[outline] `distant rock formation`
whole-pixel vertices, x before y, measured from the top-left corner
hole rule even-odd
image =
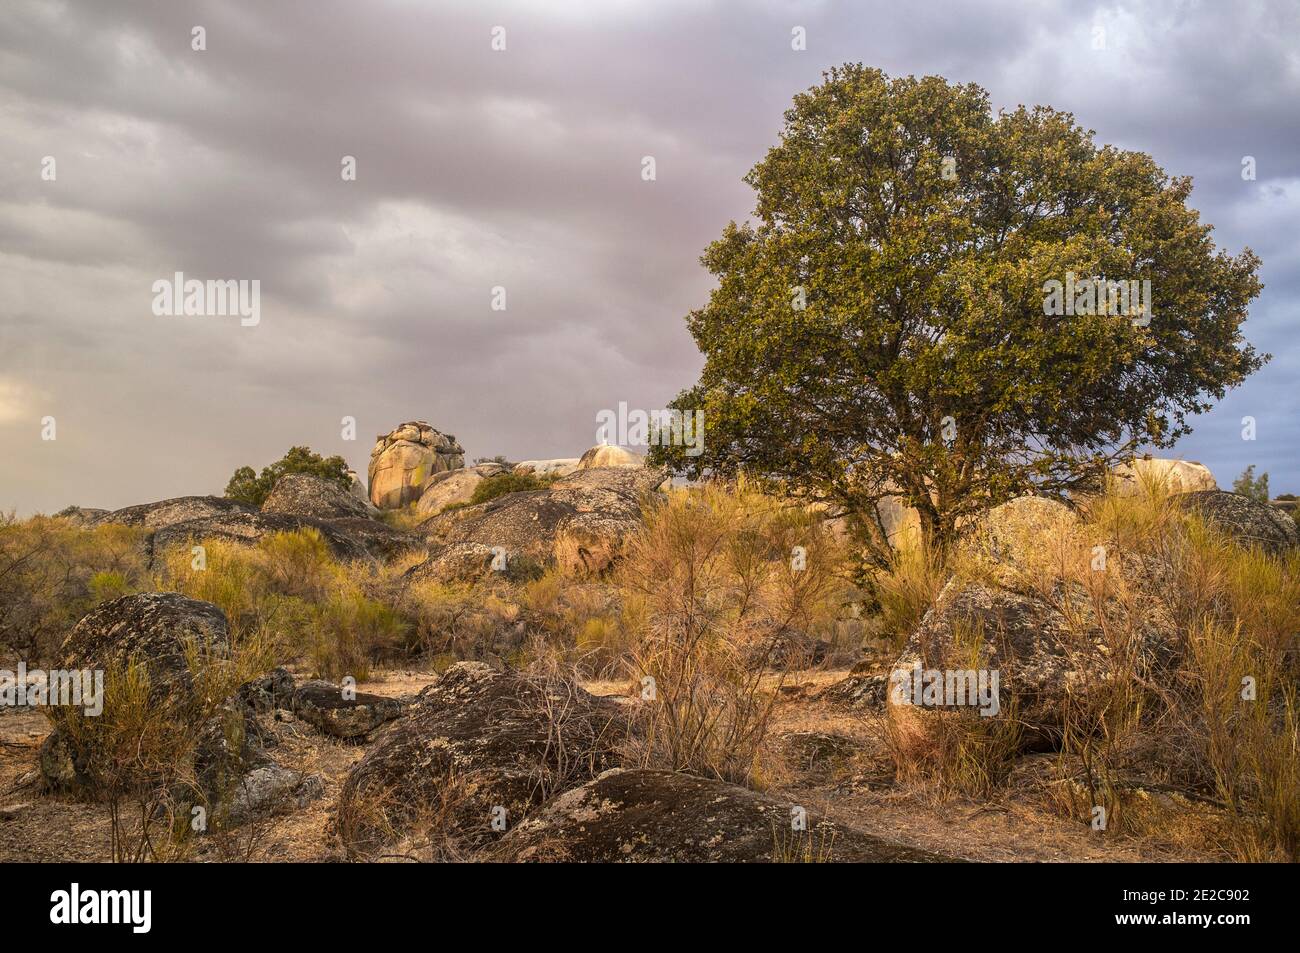
[[[508,567],[518,558],[541,564],[556,562],[570,571],[598,572],[613,562],[625,539],[642,526],[641,498],[656,489],[666,477],[662,471],[643,467],[610,467],[578,471],[544,488],[508,494],[481,504],[447,512],[427,520],[420,526],[433,543],[443,546],[459,543],[473,543],[482,548],[462,547],[446,559],[440,549],[432,550],[428,562],[409,570],[412,576],[451,581],[464,569],[478,575],[482,560],[495,549]]]
[[[1116,492],[1124,496],[1135,496],[1144,492],[1144,484],[1148,482],[1163,483],[1170,493],[1184,493],[1219,489],[1217,483],[1210,470],[1199,462],[1157,458],[1141,458],[1112,468]]]
[[[577,471],[579,464],[579,458],[559,458],[555,459],[523,461],[515,465],[512,472],[519,474],[526,474],[540,477],[547,476],[566,476]]]
[[[438,473],[463,468],[465,452],[452,435],[442,433],[422,421],[404,423],[386,435],[380,435],[371,453],[368,471],[369,497],[372,504],[380,509],[397,509],[420,499],[431,478]]]
[[[580,458],[577,469],[583,470],[606,467],[639,467],[645,464],[644,458],[640,455],[617,446],[599,445],[588,449]]]

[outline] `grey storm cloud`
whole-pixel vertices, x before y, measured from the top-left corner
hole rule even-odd
[[[741,177],[778,137],[783,109],[830,66],[849,61],[983,85],[999,108],[1040,102],[1070,111],[1102,141],[1150,152],[1171,174],[1195,177],[1194,203],[1230,252],[1248,245],[1262,256],[1265,286],[1246,335],[1275,360],[1204,418],[1178,453],[1207,463],[1225,484],[1249,462],[1272,471],[1275,490],[1299,489],[1295,334],[1300,212],[1299,9],[1293,3],[904,3],[502,2],[76,2],[7,1],[0,17],[0,508],[49,512],[70,503],[110,507],[186,493],[219,492],[236,465],[265,465],[295,443],[342,455],[364,471],[371,436],[414,417],[456,434],[471,455],[574,456],[595,441],[596,412],[619,404],[656,409],[694,380],[701,363],[682,320],[711,287],[697,256],[729,220],[746,218],[754,202]],[[241,329],[237,318],[154,316],[151,284],[180,270],[188,277],[259,279],[262,323]],[[357,418],[360,440],[340,440],[342,416]],[[1257,417],[1258,440],[1241,441],[1240,417]],[[507,288],[507,311],[490,310],[492,287]],[[58,440],[41,441],[42,417],[56,417]],[[356,157],[357,181],[341,179],[342,156]],[[640,179],[644,155],[656,157],[657,181]],[[56,158],[57,180],[40,178],[43,157]],[[1256,157],[1258,179],[1241,179],[1245,155]],[[793,27],[806,29],[807,50],[791,50]],[[506,28],[506,51],[491,49],[491,30]],[[206,30],[206,50],[191,50],[192,27]]]

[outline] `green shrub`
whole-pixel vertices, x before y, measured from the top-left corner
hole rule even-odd
[[[340,455],[324,458],[307,447],[296,446],[291,448],[280,460],[264,468],[259,476],[252,467],[245,466],[238,468],[229,480],[224,494],[228,498],[260,507],[281,477],[290,473],[302,473],[314,476],[336,485],[345,490],[350,488],[351,482],[346,461]]]
[[[476,487],[467,505],[477,505],[506,494],[543,488],[550,482],[539,478],[531,474],[517,474],[508,472],[487,478]]]

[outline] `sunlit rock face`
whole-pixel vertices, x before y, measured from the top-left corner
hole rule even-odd
[[[380,435],[371,453],[368,471],[369,499],[378,509],[396,509],[419,499],[430,480],[435,474],[464,467],[464,451],[452,435],[444,434],[422,421],[404,423],[386,435]]]

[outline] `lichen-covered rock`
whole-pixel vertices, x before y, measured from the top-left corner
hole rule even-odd
[[[845,706],[852,709],[868,711],[884,711],[889,684],[889,673],[869,672],[851,672],[845,678],[823,689],[818,693],[817,699]]]
[[[239,826],[259,817],[283,813],[304,807],[324,794],[323,780],[317,775],[310,775],[274,764],[264,764],[250,770],[233,785],[217,819],[227,828]]]
[[[990,729],[1018,725],[1002,737],[1019,750],[1052,750],[1059,745],[1068,711],[1083,711],[1106,687],[1113,649],[1105,633],[1132,631],[1135,644],[1125,646],[1136,664],[1147,670],[1167,662],[1172,632],[1154,602],[1131,607],[1116,600],[1103,601],[1107,626],[1097,620],[1096,603],[1078,586],[1059,584],[1051,599],[988,584],[951,579],[909,639],[891,672],[885,701],[897,742],[904,751],[931,751],[941,718],[961,712],[991,719]],[[985,692],[980,695],[978,683],[958,682],[959,699],[925,696],[926,673],[939,673],[946,681],[952,672],[983,674]]]
[[[498,815],[511,827],[552,793],[588,779],[613,764],[614,746],[624,735],[622,709],[565,681],[540,682],[473,662],[456,663],[397,720],[380,731],[367,755],[351,770],[340,793],[335,830],[345,850],[352,856],[367,856],[412,833],[423,824],[436,822],[439,838],[472,847],[487,845],[500,835],[491,825]]]
[[[578,469],[582,470],[606,467],[640,467],[645,465],[644,457],[636,453],[617,446],[599,445],[589,449],[579,458]]]
[[[611,564],[626,538],[642,525],[642,500],[665,480],[662,471],[644,467],[613,467],[578,471],[544,488],[507,494],[487,502],[435,516],[421,525],[433,541],[444,545],[467,543],[506,552],[507,565],[519,559],[545,564],[557,563],[569,570],[596,572]]]
[[[1225,533],[1241,545],[1258,547],[1270,553],[1279,554],[1300,545],[1300,533],[1294,520],[1276,507],[1239,494],[1215,490],[1184,493],[1171,499],[1171,503],[1185,510],[1195,512],[1208,523]]]
[[[1114,491],[1121,496],[1132,496],[1146,493],[1150,485],[1161,486],[1168,492],[1176,494],[1200,491],[1213,491],[1218,489],[1217,482],[1209,469],[1198,462],[1155,458],[1141,458],[1112,467]]]
[[[430,580],[441,583],[475,583],[488,577],[514,582],[526,581],[541,574],[541,563],[525,556],[510,557],[504,550],[472,542],[458,542],[435,548],[424,562],[407,571],[406,579]]]
[[[218,607],[173,593],[143,593],[119,598],[98,606],[76,624],[62,645],[58,667],[70,670],[87,670],[103,672],[106,697],[101,700],[104,710],[115,704],[107,686],[111,676],[122,676],[133,665],[148,678],[149,704],[174,718],[186,720],[200,716],[203,698],[196,690],[191,661],[220,666],[229,655],[229,635],[226,617]],[[68,725],[59,724],[44,743],[39,761],[43,780],[49,789],[89,788],[112,767],[112,753],[102,750],[94,731],[64,730],[95,719],[74,709],[62,714]]]
[[[192,689],[192,676],[186,653],[196,651],[210,658],[223,658],[229,655],[229,630],[225,615],[217,606],[170,592],[152,592],[126,596],[99,605],[77,623],[61,645],[60,668],[124,671],[132,662],[141,667],[149,677],[151,694],[174,696],[178,693],[188,694]]]
[[[243,684],[238,691],[238,695],[255,713],[264,714],[280,709],[291,710],[293,694],[296,688],[293,676],[288,670],[282,667],[277,667],[267,674]]]
[[[832,823],[805,810],[805,830],[795,830],[794,818],[803,806],[724,782],[664,771],[615,769],[559,795],[516,826],[501,840],[500,855],[505,860],[535,862],[587,862],[758,863],[815,861],[830,862],[940,862],[955,859],[891,842]]]
[[[309,474],[289,473],[279,479],[261,506],[262,513],[276,513],[328,520],[346,518],[368,518],[371,512],[366,505],[335,484]]]
[[[424,421],[404,423],[389,433],[378,437],[371,454],[368,470],[369,498],[372,504],[380,509],[396,509],[419,500],[431,477],[438,473],[464,467],[464,451],[452,435],[439,432]]]
[[[235,514],[254,513],[255,507],[222,497],[206,496],[187,496],[150,503],[135,505],[105,513],[94,520],[92,525],[111,523],[158,529],[185,522]]]
[[[290,708],[296,716],[327,735],[346,740],[354,740],[366,737],[382,725],[399,717],[403,706],[397,699],[367,693],[349,692],[346,698],[342,686],[325,681],[313,680],[300,685],[293,691],[290,701]]]

